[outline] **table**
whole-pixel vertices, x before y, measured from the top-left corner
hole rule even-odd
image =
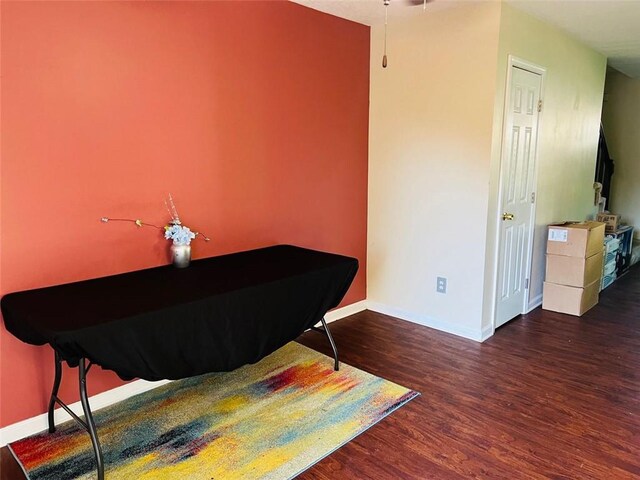
[[[326,312],[340,303],[352,282],[358,269],[358,259],[287,245],[271,247],[198,260],[185,269],[166,266],[5,295],[0,303],[7,330],[22,341],[35,345],[49,344],[55,350],[55,379],[49,406],[49,431],[54,432],[53,409],[57,403],[88,431],[94,448],[99,480],[105,478],[102,454],[86,391],[86,376],[92,364],[114,371],[123,379],[140,378],[152,381],[163,379],[179,379],[211,372],[230,371],[249,363],[255,363],[311,328],[326,334],[334,352],[334,369],[339,369],[337,348],[324,319]],[[57,396],[62,374],[62,361],[73,367],[78,366],[80,397],[85,419],[80,418]],[[314,326],[322,322],[323,329]]]

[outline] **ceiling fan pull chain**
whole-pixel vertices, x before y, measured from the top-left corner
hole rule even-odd
[[[385,12],[385,17],[384,38],[384,51],[382,63],[382,67],[385,68],[387,67],[387,33],[388,15],[388,11],[389,1],[391,0],[384,0]]]

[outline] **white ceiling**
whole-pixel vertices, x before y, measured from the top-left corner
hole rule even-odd
[[[336,16],[369,26],[383,24],[385,16],[383,0],[290,0],[296,3]],[[418,14],[424,14],[423,4],[418,1],[408,0],[390,0],[390,4],[388,8],[388,13],[389,19],[394,19],[412,16]],[[428,0],[427,5],[427,11],[434,11],[449,7],[459,3],[458,0]]]
[[[557,0],[553,1],[545,0],[508,0],[511,5],[543,20],[557,26],[608,57],[611,66],[631,77],[640,78],[640,0]]]
[[[512,6],[557,26],[608,57],[611,66],[631,77],[640,78],[640,0],[505,0]],[[383,0],[291,0],[297,3],[337,16],[367,25],[376,25],[384,22],[384,13]],[[411,6],[411,0],[390,0],[389,13],[390,20],[424,13],[421,5]],[[468,0],[431,0],[427,5],[427,13],[455,6]]]

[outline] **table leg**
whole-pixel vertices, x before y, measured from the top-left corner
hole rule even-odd
[[[56,429],[55,425],[54,416],[54,409],[60,384],[61,383],[62,371],[61,359],[57,351],[54,351],[55,355],[55,377],[51,396],[48,409],[48,417],[49,433],[54,433]]]
[[[86,376],[87,368],[85,358],[81,358],[79,364],[79,375],[80,397],[85,417],[85,420],[89,434],[91,438],[97,464],[98,480],[104,480],[104,467],[102,451],[97,434],[95,425],[88,400],[86,386]]]
[[[324,331],[328,338],[334,354],[334,370],[339,372],[339,360],[337,348],[333,338],[325,320],[324,317],[321,320],[324,330]]]

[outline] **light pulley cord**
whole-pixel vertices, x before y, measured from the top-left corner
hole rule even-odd
[[[388,13],[388,8],[390,0],[384,0],[385,12],[385,19],[384,40],[384,51],[382,63],[382,67],[385,68],[387,67],[387,35]]]

